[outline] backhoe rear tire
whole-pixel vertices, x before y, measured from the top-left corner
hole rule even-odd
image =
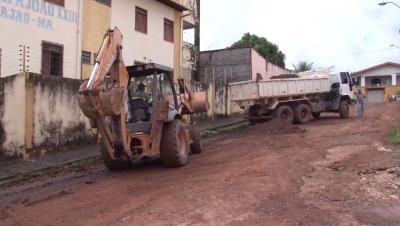
[[[300,104],[295,108],[294,117],[294,122],[299,124],[303,124],[307,123],[311,121],[311,116],[312,116],[311,112],[311,108],[306,104]]]
[[[178,119],[173,120],[173,121],[165,123],[164,125],[160,150],[160,156],[162,161],[165,166],[173,168],[180,167],[186,165],[188,160],[189,150],[189,144],[184,123]]]
[[[111,157],[104,144],[102,139],[100,138],[99,142],[101,155],[102,155],[103,162],[107,169],[111,171],[121,171],[126,170],[132,167],[132,161],[127,161],[115,160],[111,159]]]
[[[349,104],[346,100],[342,100],[339,105],[339,112],[340,118],[344,119],[349,117],[349,113],[350,109],[349,108]]]
[[[194,154],[200,154],[202,152],[202,148],[201,137],[200,131],[198,127],[191,127],[190,130],[191,137],[193,142],[190,145],[191,153]]]

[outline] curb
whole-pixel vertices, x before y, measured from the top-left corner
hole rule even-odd
[[[22,177],[39,172],[51,169],[68,165],[78,162],[83,161],[94,159],[100,156],[100,153],[97,154],[99,155],[88,156],[84,158],[78,158],[72,159],[52,165],[48,166],[40,167],[34,170],[20,173],[17,173],[13,175],[7,176],[0,178],[0,187],[9,182],[10,182],[14,181],[12,180],[18,177]]]
[[[248,121],[247,119],[242,119],[244,120],[241,120],[234,122],[229,123],[217,126],[205,129],[204,131],[217,131],[218,129],[234,126],[239,124],[244,123]]]

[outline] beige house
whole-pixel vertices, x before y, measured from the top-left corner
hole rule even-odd
[[[0,2],[0,26],[1,30],[0,41],[0,77],[4,77],[23,72],[32,72],[40,74],[64,77],[78,79],[80,78],[81,22],[82,1],[74,0],[38,0],[34,1],[26,0],[4,0]]]
[[[190,44],[183,41],[183,32],[199,27],[199,12],[197,0],[58,0],[1,0],[0,5],[0,28],[4,31],[0,37],[0,77],[5,77],[22,72],[30,72],[45,75],[77,79],[86,79],[93,67],[96,54],[102,42],[103,36],[106,30],[111,27],[118,26],[124,35],[124,58],[127,65],[139,63],[153,62],[173,68],[176,77],[181,77],[184,69],[194,70],[194,65],[198,54],[199,42]],[[188,52],[188,46],[198,51]],[[197,37],[200,32],[197,28]]]
[[[189,56],[185,50],[187,45],[183,40],[183,31],[195,28],[199,23],[198,19],[197,0],[118,0],[109,1],[84,1],[83,35],[82,60],[82,78],[84,79],[88,77],[93,66],[95,57],[103,37],[101,34],[109,27],[117,26],[122,32],[124,38],[123,43],[123,56],[126,65],[154,62],[174,69],[174,78],[182,77],[183,69],[188,67],[189,61],[195,61],[196,56]],[[103,4],[107,2],[110,4]]]
[[[395,94],[400,91],[400,64],[392,62],[387,62],[377,65],[352,73],[352,77],[356,80],[360,88],[366,93],[368,102],[381,102],[390,101]]]

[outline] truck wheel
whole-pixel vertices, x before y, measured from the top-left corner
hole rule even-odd
[[[190,130],[190,132],[193,143],[190,144],[191,153],[194,154],[198,154],[202,152],[202,148],[201,137],[200,130],[196,127],[191,127]]]
[[[248,113],[248,118],[250,126],[251,125],[256,125],[259,121],[260,120],[254,119],[254,116],[258,116],[257,115],[259,108],[256,104],[255,106],[250,106]]]
[[[182,166],[186,164],[188,160],[189,148],[188,139],[185,127],[181,120],[176,119],[172,121],[165,123],[162,136],[160,151],[160,156],[163,163],[168,167],[178,167]]]
[[[120,171],[129,169],[132,165],[132,163],[131,161],[127,161],[115,160],[111,159],[111,157],[104,144],[102,138],[99,139],[100,151],[102,156],[103,162],[107,169],[111,171]]]
[[[293,110],[288,106],[284,106],[285,105],[278,107],[278,108],[275,113],[275,118],[281,121],[286,122],[289,124],[291,124],[293,123],[294,115]]]
[[[295,109],[294,119],[295,123],[304,124],[309,122],[310,120],[311,122],[311,109],[308,105],[304,104],[299,104]]]
[[[342,100],[340,103],[339,108],[339,112],[340,118],[344,119],[349,117],[349,104],[346,100]]]
[[[312,115],[314,119],[319,119],[320,117],[321,112],[313,112]]]

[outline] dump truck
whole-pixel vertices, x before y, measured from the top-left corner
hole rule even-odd
[[[248,121],[253,125],[257,123],[267,121],[275,118],[290,123],[297,123],[302,124],[307,123],[314,118],[319,118],[322,112],[335,112],[339,114],[340,118],[349,118],[349,106],[355,103],[353,92],[354,83],[351,78],[349,72],[330,73],[330,69],[319,70],[306,72],[299,74],[279,76],[275,79],[259,80],[253,80],[233,83],[229,84],[231,101],[239,105],[241,109],[245,109],[248,113]]]
[[[105,166],[110,170],[123,170],[129,168],[134,161],[151,158],[160,157],[163,163],[168,167],[179,167],[187,164],[189,153],[200,153],[202,149],[199,130],[185,120],[184,115],[208,111],[208,104],[205,92],[192,93],[188,88],[183,80],[179,79],[176,85],[173,75],[173,70],[165,66],[153,63],[125,66],[122,55],[122,32],[116,27],[107,31],[100,49],[92,72],[89,79],[83,82],[79,90],[79,105],[84,115],[88,117],[92,128],[97,128],[98,134],[98,141]]]

